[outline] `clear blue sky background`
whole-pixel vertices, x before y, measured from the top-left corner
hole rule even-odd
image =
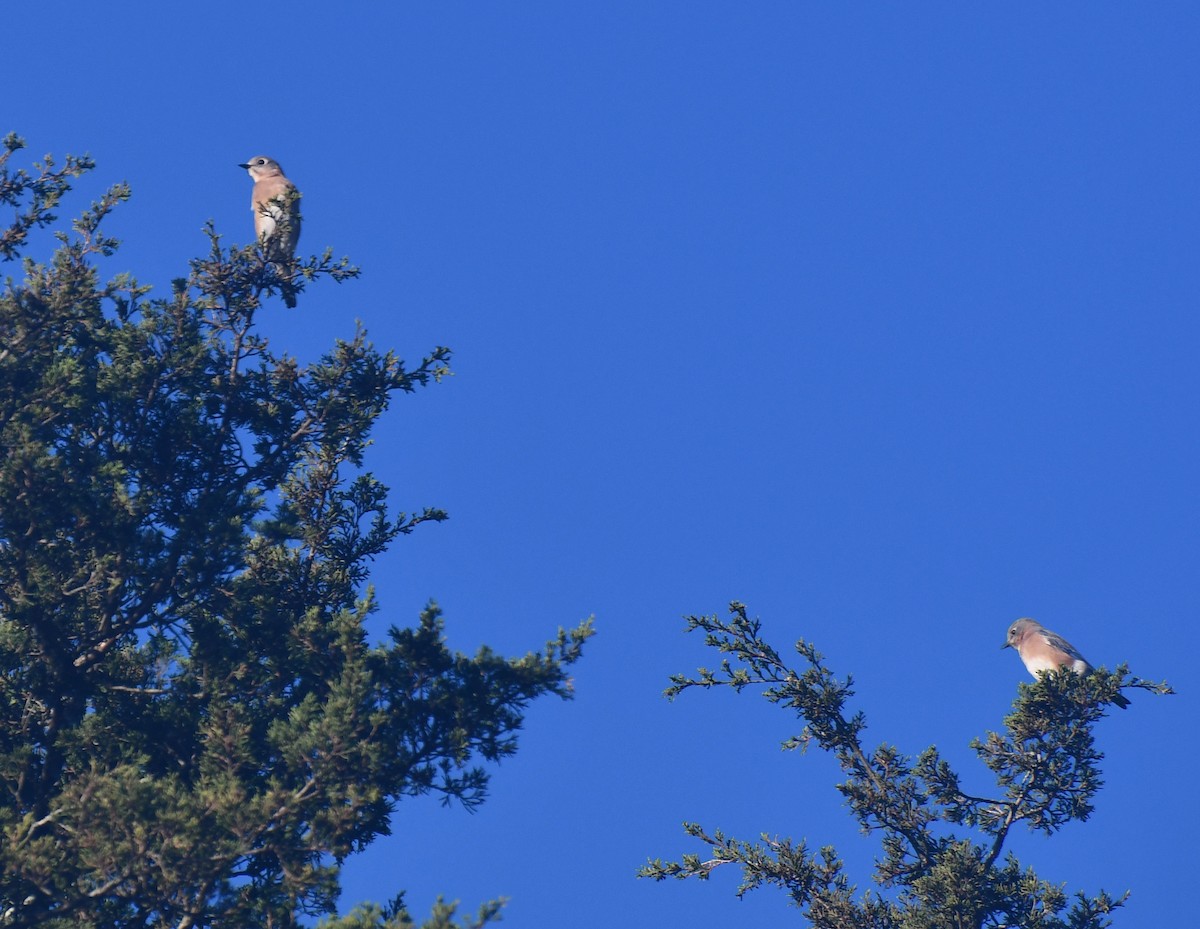
[[[988,786],[966,743],[999,724],[1026,672],[1000,645],[1012,619],[1029,614],[1072,639],[1092,661],[1174,683],[1178,697],[1145,695],[1098,726],[1106,779],[1094,817],[1050,840],[1021,833],[1012,846],[1024,861],[1070,889],[1135,892],[1117,927],[1190,926],[1196,837],[1197,493],[1200,9],[1195,3],[909,4],[646,2],[43,4],[22,0],[4,10],[6,91],[0,128],[26,135],[32,154],[91,151],[100,166],[62,211],[75,214],[108,183],[127,178],[135,194],[109,226],[125,243],[106,271],[131,270],[162,294],[206,246],[200,227],[211,217],[230,243],[250,240],[249,179],[234,165],[259,152],[275,156],[304,193],[304,249],[347,254],[365,269],[360,282],[312,286],[293,313],[273,306],[262,322],[277,344],[310,359],[362,319],[376,342],[414,361],[437,343],[455,349],[455,378],[396,403],[381,426],[372,463],[402,510],[444,505],[452,519],[402,540],[378,566],[379,624],[411,622],[429,597],[443,604],[453,645],[521,653],[593,612],[600,629],[577,673],[577,700],[535,705],[517,756],[496,769],[491,800],[474,816],[427,799],[402,803],[390,837],[346,867],[344,905],[405,889],[419,913],[441,892],[468,905],[506,894],[510,926],[761,926],[802,922],[776,890],[735,899],[736,873],[719,870],[708,884],[653,884],[633,877],[646,858],[701,851],[679,829],[689,819],[750,839],[762,832],[836,844],[862,887],[875,849],[842,808],[830,759],[778,750],[799,724],[749,693],[660,698],[668,675],[714,661],[680,619],[744,599],[781,648],[804,635],[855,681],[869,736],[914,753],[935,743],[981,792]]]

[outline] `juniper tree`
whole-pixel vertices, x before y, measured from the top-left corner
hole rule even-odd
[[[262,319],[282,281],[256,245],[226,248],[210,226],[208,252],[160,299],[126,274],[101,283],[95,264],[117,249],[100,224],[130,192],[116,185],[65,231],[47,264],[25,259],[22,281],[6,280],[0,302],[0,926],[87,929],[149,927],[288,927],[334,908],[340,864],[389,829],[389,815],[401,798],[433,793],[472,807],[484,799],[489,775],[479,765],[511,754],[527,703],[544,694],[570,697],[569,670],[590,631],[587,623],[554,636],[544,649],[510,660],[483,648],[471,657],[447,649],[440,610],[431,603],[414,626],[392,625],[384,643],[369,641],[363,623],[378,607],[367,584],[370,562],[399,536],[446,515],[436,508],[392,515],[384,486],[363,467],[370,430],[395,397],[437,381],[448,372],[449,350],[438,347],[414,367],[372,346],[361,329],[309,365],[273,350]],[[34,230],[55,223],[54,211],[90,158],[46,159],[29,171],[8,166],[22,140],[9,135],[0,154],[0,202],[16,215],[0,233],[0,259],[16,259]],[[328,252],[296,263],[296,289],[323,278],[344,281],[358,272]],[[452,925],[444,904],[432,924]]]
[[[345,916],[322,920],[316,929],[415,929],[416,925],[404,903],[403,893],[384,906],[372,903],[360,905]],[[439,898],[434,904],[430,918],[421,925],[421,929],[477,929],[499,919],[504,900],[490,901],[482,906],[474,916],[466,916],[458,919],[458,903],[448,903]]]
[[[1124,898],[1076,893],[1073,899],[1004,852],[1007,836],[1020,825],[1050,835],[1072,820],[1087,820],[1101,782],[1092,727],[1125,686],[1170,694],[1169,686],[1133,679],[1124,665],[1082,676],[1067,670],[1044,675],[1032,684],[1019,684],[1019,695],[1001,733],[990,732],[970,744],[998,785],[990,797],[973,796],[961,789],[959,776],[933,747],[913,759],[887,743],[872,749],[864,745],[865,714],[848,710],[852,681],[837,679],[812,644],[801,639],[795,646],[802,670],[793,669],[762,636],[760,622],[749,618],[744,604],[734,602],[728,617],[689,616],[687,629],[704,631],[706,644],[723,655],[718,669],[671,677],[670,699],[691,688],[759,688],[768,701],[791,709],[804,723],[800,733],[783,744],[785,748],[817,747],[834,755],[847,779],[837,786],[862,830],[878,835],[882,850],[873,877],[883,890],[857,893],[834,848],[763,835],[758,842],[740,840],[692,822],[684,830],[709,848],[708,856],[687,853],[677,862],[650,861],[639,873],[650,878],[706,879],[725,864],[739,865],[742,877],[737,894],[768,884],[783,889],[815,929],[1101,929]]]

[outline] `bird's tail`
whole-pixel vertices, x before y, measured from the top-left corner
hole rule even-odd
[[[295,262],[289,258],[277,258],[271,259],[272,268],[274,272],[273,276],[278,284],[280,292],[286,306],[290,309],[296,307],[296,295],[299,291],[294,282],[297,276],[294,269]]]

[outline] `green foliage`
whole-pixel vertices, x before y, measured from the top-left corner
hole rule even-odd
[[[456,919],[457,903],[448,903],[440,898],[434,904],[430,918],[417,925],[404,905],[402,894],[387,907],[371,904],[360,906],[344,917],[321,920],[317,929],[479,929],[487,924],[499,921],[503,900],[490,901],[481,906],[474,917],[464,917],[461,922]]]
[[[1106,916],[1124,902],[1102,892],[1094,896],[1077,893],[1070,906],[1063,890],[1023,868],[1011,853],[1001,859],[1005,839],[1018,823],[1050,835],[1072,820],[1087,820],[1101,782],[1092,727],[1123,686],[1170,694],[1170,687],[1131,678],[1124,666],[1082,677],[1069,671],[1041,676],[1034,684],[1023,684],[1003,734],[991,733],[971,745],[998,783],[994,797],[975,797],[961,790],[957,773],[930,747],[914,760],[886,744],[869,751],[860,741],[866,720],[861,712],[847,715],[852,681],[836,679],[812,644],[801,640],[795,647],[805,670],[793,670],[761,636],[760,622],[748,618],[744,605],[734,602],[728,619],[689,616],[687,628],[704,630],[706,643],[724,656],[717,671],[700,668],[696,676],[674,675],[666,692],[671,699],[689,688],[764,686],[763,697],[793,710],[805,725],[784,747],[804,749],[813,744],[835,756],[847,778],[837,786],[864,832],[879,834],[883,853],[872,876],[888,894],[868,890],[857,896],[833,847],[811,851],[805,843],[763,835],[758,843],[741,841],[688,822],[684,832],[709,846],[711,858],[686,853],[679,862],[652,861],[638,873],[659,880],[669,877],[706,879],[723,864],[738,863],[743,873],[738,895],[765,884],[781,887],[817,929],[975,929],[1020,926],[1024,929],[1100,929],[1111,924]],[[971,829],[965,837],[947,825]]]
[[[309,366],[273,351],[258,322],[259,309],[282,282],[256,246],[226,249],[210,227],[210,251],[160,300],[128,275],[100,284],[93,259],[112,254],[117,244],[100,233],[101,220],[130,193],[116,186],[62,234],[49,265],[25,259],[23,282],[8,281],[0,298],[0,803],[0,927],[285,927],[333,909],[341,861],[388,830],[389,815],[401,797],[433,793],[471,806],[486,797],[487,775],[478,765],[511,754],[527,703],[542,694],[570,697],[569,669],[591,626],[561,632],[540,652],[509,660],[484,649],[470,657],[446,649],[439,609],[431,604],[414,628],[392,628],[385,644],[368,643],[363,623],[377,607],[365,584],[370,564],[396,537],[446,515],[437,509],[391,515],[382,483],[361,469],[372,426],[394,397],[446,376],[450,350],[437,348],[413,368],[370,345],[361,329]],[[90,160],[45,161],[35,174],[9,170],[7,160],[23,143],[9,135],[0,164],[0,200],[17,218],[0,236],[0,256],[11,261]],[[296,263],[294,292],[322,276],[344,281],[358,272],[327,254]],[[432,925],[450,927],[453,912],[440,903]]]

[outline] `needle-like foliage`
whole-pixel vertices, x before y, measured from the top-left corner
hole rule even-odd
[[[266,333],[288,311],[269,299],[281,282],[257,246],[225,248],[211,227],[209,252],[161,299],[126,275],[101,284],[95,263],[117,249],[100,223],[130,192],[118,185],[63,233],[49,263],[24,260],[22,281],[6,280],[0,302],[0,926],[85,929],[151,927],[288,927],[333,909],[341,861],[389,830],[389,815],[402,797],[432,793],[471,806],[485,798],[488,776],[480,765],[512,754],[526,705],[541,694],[571,695],[568,673],[591,627],[561,630],[539,651],[511,660],[485,649],[470,657],[447,649],[439,609],[430,604],[415,626],[394,625],[384,643],[369,641],[363,622],[378,608],[366,583],[371,562],[398,536],[446,515],[436,508],[393,515],[384,485],[362,468],[372,426],[396,397],[446,376],[450,350],[438,347],[413,367],[373,347],[361,329],[310,365],[274,351]],[[0,260],[15,259],[90,160],[45,161],[30,171],[8,167],[23,142],[9,135],[0,156],[0,203],[16,217],[0,234]],[[348,279],[358,272],[327,254],[296,262],[294,291],[322,278]]]
[[[872,876],[880,889],[858,893],[835,850],[765,835],[757,842],[742,841],[689,822],[684,831],[709,847],[708,857],[688,853],[676,862],[650,861],[639,873],[649,878],[707,878],[724,864],[738,864],[743,872],[738,895],[766,884],[782,888],[815,929],[1102,929],[1125,898],[1077,893],[1070,901],[1059,885],[1045,881],[1002,850],[1012,829],[1021,825],[1050,835],[1072,820],[1087,820],[1101,782],[1092,728],[1123,686],[1170,694],[1170,687],[1131,678],[1125,666],[1080,677],[1069,671],[1044,675],[1036,682],[1023,685],[1002,733],[990,733],[971,745],[996,782],[994,795],[979,798],[962,791],[958,775],[933,747],[913,758],[886,744],[871,749],[863,744],[864,714],[850,711],[851,681],[837,678],[810,641],[795,643],[801,669],[795,669],[762,637],[760,621],[748,617],[744,604],[734,602],[727,617],[689,616],[688,629],[704,631],[707,644],[723,656],[717,671],[701,668],[695,676],[674,675],[666,692],[670,698],[692,688],[756,688],[768,701],[792,709],[804,726],[784,747],[806,748],[812,745],[835,756],[846,778],[837,786],[862,829],[879,837],[882,851]]]

